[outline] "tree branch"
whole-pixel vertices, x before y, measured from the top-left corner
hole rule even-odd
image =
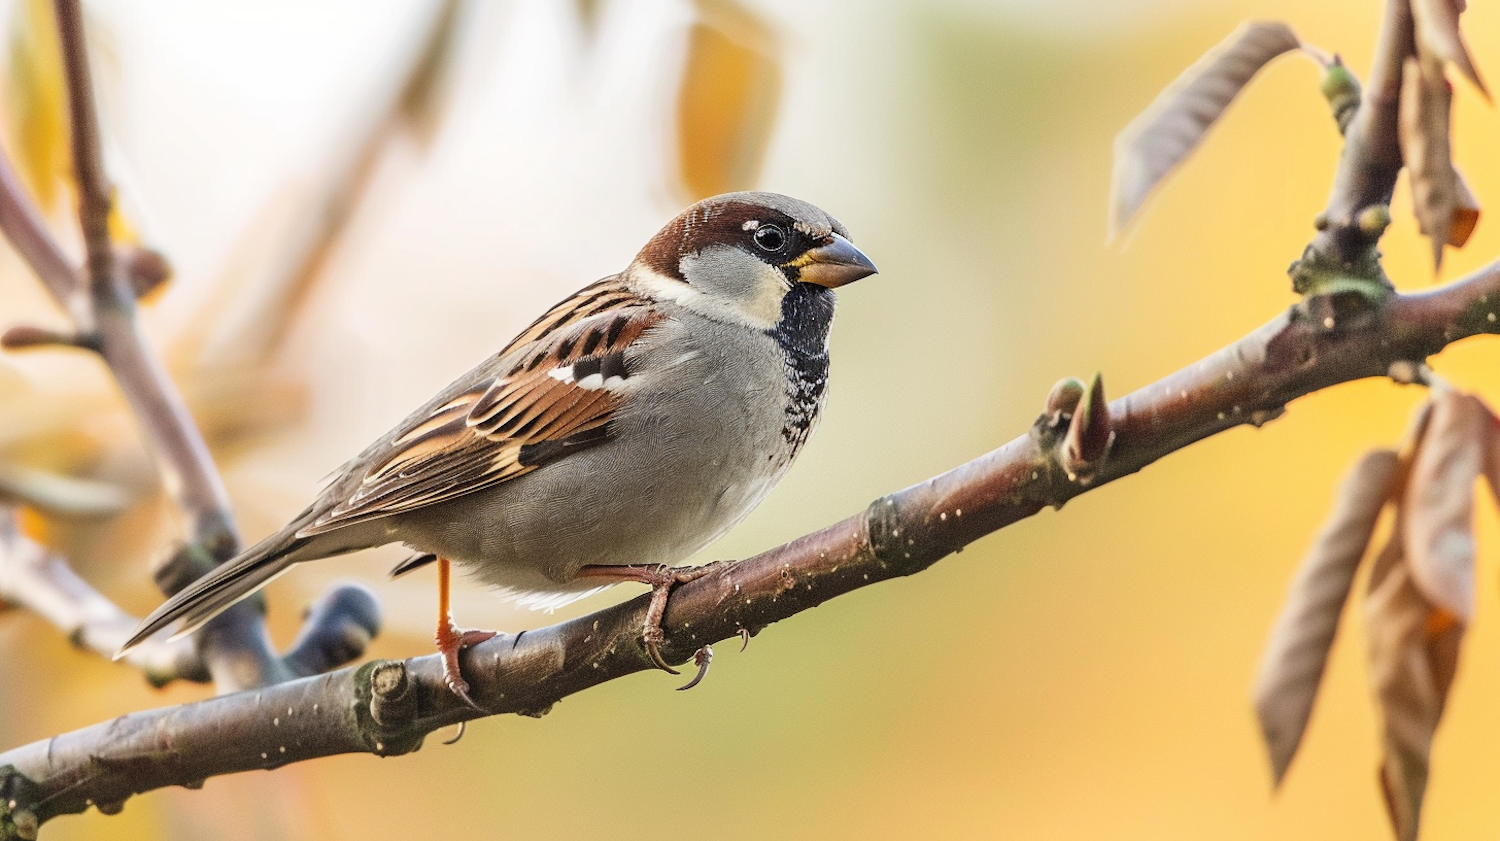
[[[79,217],[87,253],[87,320],[79,325],[109,367],[140,424],[168,490],[187,520],[188,545],[158,570],[157,581],[169,595],[205,571],[212,564],[232,556],[238,545],[227,493],[203,439],[161,363],[138,329],[133,292],[118,267],[108,229],[113,193],[103,169],[100,138],[79,0],[55,0],[54,6],[64,64]],[[200,637],[206,660],[217,683],[227,689],[261,685],[287,676],[267,640],[261,615],[254,604],[229,611]]]
[[[15,524],[12,510],[0,505],[0,600],[31,610],[65,632],[75,645],[109,658],[132,634],[140,619],[124,612],[77,575],[63,558],[26,537]],[[126,662],[143,672],[152,685],[160,686],[179,678],[201,682],[209,680],[208,672],[192,640],[184,639],[172,641],[150,640],[128,653]]]
[[[1360,103],[1345,132],[1346,139],[1326,208],[1318,218],[1319,231],[1303,258],[1321,264],[1325,270],[1335,274],[1355,274],[1388,286],[1374,250],[1383,230],[1359,225],[1359,213],[1367,207],[1389,205],[1402,164],[1397,124],[1403,61],[1415,52],[1414,29],[1409,0],[1387,0],[1368,83],[1363,89]]]
[[[44,220],[26,191],[8,156],[0,152],[0,228],[22,258],[43,283],[51,294],[78,323],[83,324],[86,310],[78,304],[77,288],[80,269],[65,253],[47,228]]]
[[[663,655],[678,664],[702,646],[760,628],[877,581],[913,574],[974,540],[1141,468],[1210,435],[1244,424],[1258,425],[1278,416],[1290,400],[1339,383],[1386,374],[1394,363],[1417,362],[1463,337],[1500,330],[1493,313],[1500,301],[1499,261],[1461,281],[1424,294],[1391,296],[1384,306],[1331,323],[1310,320],[1296,307],[1233,345],[1109,404],[1106,416],[1114,439],[1106,454],[1084,471],[1068,461],[1069,412],[1044,412],[1032,430],[998,449],[932,479],[877,500],[863,512],[753,558],[726,565],[675,590],[665,614]],[[12,820],[37,822],[99,804],[111,809],[133,794],[171,785],[195,785],[209,777],[344,753],[401,754],[416,750],[430,731],[483,715],[467,707],[442,685],[440,658],[431,655],[404,661],[385,661],[186,705],[140,712],[0,754],[0,803],[13,799]],[[465,651],[463,667],[474,697],[490,714],[542,715],[562,697],[653,666],[639,642],[648,599],[644,597],[541,630],[500,637]]]

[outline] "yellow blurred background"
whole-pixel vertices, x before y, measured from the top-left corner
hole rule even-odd
[[[1364,448],[1396,441],[1420,392],[1373,380],[1314,395],[1262,430],[1237,429],[978,543],[921,575],[857,593],[765,630],[742,655],[726,643],[706,683],[685,694],[664,674],[640,674],[565,700],[544,718],[477,721],[461,742],[392,760],[345,756],[133,798],[119,816],[62,817],[44,828],[44,839],[712,838],[1360,839],[1390,837],[1376,784],[1377,746],[1357,611],[1347,617],[1308,736],[1281,792],[1274,795],[1248,698],[1261,647],[1290,575],[1343,470]],[[1186,167],[1164,185],[1123,247],[1103,244],[1112,137],[1173,77],[1245,18],[1278,18],[1364,74],[1380,13],[1376,0],[1148,0],[759,0],[746,4],[775,31],[781,90],[757,186],[806,198],[840,217],[882,273],[844,291],[833,338],[835,379],[824,423],[795,470],[759,511],[703,557],[742,557],[819,527],[1025,432],[1055,379],[1101,371],[1112,396],[1142,386],[1253,330],[1294,301],[1284,270],[1309,238],[1340,148],[1310,61],[1284,58],[1258,79]],[[618,269],[686,200],[677,175],[673,109],[692,6],[687,0],[485,1],[465,22],[445,116],[428,144],[394,143],[277,356],[277,370],[307,391],[302,420],[239,444],[226,472],[246,539],[264,535],[301,507],[329,471],[572,289]],[[431,12],[428,2],[108,1],[90,3],[116,171],[147,240],[171,256],[179,276],[146,317],[162,347],[187,334],[229,266],[254,278],[309,188],[320,183]],[[1486,502],[1480,518],[1481,603],[1435,752],[1423,837],[1490,840],[1500,833],[1500,639],[1495,571],[1497,520]],[[204,698],[207,687],[147,688],[138,674],[79,652],[32,615],[0,613],[0,747],[15,746],[132,710]],[[371,655],[402,658],[430,651],[431,575],[384,581],[393,551],[302,566],[270,589],[272,631],[289,641],[302,606],[332,580],[358,576],[379,591],[388,619]],[[107,405],[116,399],[92,358],[48,352],[0,358],[0,388]],[[1470,86],[1457,83],[1455,155],[1482,202],[1500,200],[1500,121]],[[157,604],[145,565],[173,534],[140,514],[141,531],[84,574],[137,614]],[[460,623],[513,630],[539,626],[621,599],[619,590],[553,615],[526,612],[469,586],[455,603]],[[1388,273],[1403,290],[1434,283],[1403,184],[1386,244]],[[1500,402],[1500,343],[1476,339],[1434,360],[1442,376]],[[61,321],[12,254],[0,263],[4,323]],[[1464,18],[1480,72],[1500,73],[1500,8],[1477,2]],[[1484,218],[1465,251],[1449,252],[1441,277],[1454,278],[1500,255],[1500,228]]]

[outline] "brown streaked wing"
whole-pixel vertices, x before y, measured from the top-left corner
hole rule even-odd
[[[603,442],[622,396],[602,388],[588,389],[549,375],[555,369],[619,354],[664,317],[611,278],[586,288],[544,315],[501,352],[506,374],[483,382],[423,415],[414,416],[387,437],[383,450],[366,455],[364,478],[350,496],[336,503],[297,534],[304,537],[446,501],[528,473],[553,460]]]

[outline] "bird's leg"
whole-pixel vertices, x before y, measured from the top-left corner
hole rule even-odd
[[[494,631],[459,629],[453,622],[450,605],[450,591],[451,563],[448,558],[438,557],[439,615],[435,638],[438,649],[443,658],[443,677],[445,685],[460,699],[472,709],[483,711],[468,695],[468,684],[461,675],[458,657],[463,648],[492,638],[498,634]]]
[[[657,667],[674,675],[681,674],[663,660],[659,648],[665,637],[661,624],[670,594],[674,587],[700,578],[712,572],[727,561],[716,561],[702,566],[690,567],[670,567],[663,565],[585,565],[578,570],[577,576],[615,583],[634,582],[645,584],[652,588],[652,596],[642,630],[643,643],[650,658]]]

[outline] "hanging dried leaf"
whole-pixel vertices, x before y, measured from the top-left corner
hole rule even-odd
[[[1274,785],[1279,786],[1297,751],[1310,716],[1344,604],[1382,508],[1396,481],[1399,459],[1394,450],[1375,450],[1364,455],[1352,468],[1338,492],[1333,509],[1300,566],[1268,642],[1255,688],[1255,708],[1272,764]]]
[[[1271,60],[1300,46],[1300,40],[1286,24],[1278,22],[1247,22],[1201,58],[1174,81],[1116,137],[1114,148],[1114,171],[1110,204],[1109,237],[1111,241],[1125,228],[1157,184],[1198,146],[1202,139],[1254,75]]]
[[[31,193],[45,211],[54,208],[60,196],[59,187],[69,171],[70,157],[62,60],[52,5],[48,0],[23,0],[14,5],[5,94],[11,143],[16,166]]]
[[[1488,416],[1484,434],[1485,441],[1483,474],[1491,490],[1492,499],[1500,506],[1500,418],[1486,408]]]
[[[733,0],[697,0],[698,17],[690,31],[676,115],[679,171],[689,201],[724,192],[754,187],[772,131],[782,84],[778,40],[772,27],[753,12]]]
[[[1434,392],[1432,415],[1426,433],[1413,458],[1411,477],[1405,488],[1403,504],[1407,519],[1404,550],[1415,582],[1428,600],[1467,622],[1472,620],[1475,582],[1475,548],[1473,530],[1474,485],[1482,469],[1490,414],[1477,398],[1446,388]]]
[[[1399,840],[1416,840],[1428,775],[1432,743],[1454,677],[1465,624],[1454,615],[1430,603],[1418,587],[1403,554],[1404,515],[1400,512],[1391,538],[1374,563],[1364,605],[1371,662],[1371,676],[1382,719],[1382,758],[1380,778],[1390,819]]]
[[[1424,62],[1440,68],[1445,63],[1451,63],[1488,98],[1489,94],[1472,61],[1462,37],[1458,16],[1463,10],[1463,0],[1410,0],[1418,54]]]
[[[1449,137],[1451,88],[1439,69],[1408,56],[1404,64],[1398,116],[1398,137],[1413,196],[1414,209],[1421,232],[1431,239],[1435,269],[1441,265],[1443,247],[1450,239],[1458,198],[1457,176],[1452,164]]]
[[[1481,211],[1478,201],[1461,173],[1455,167],[1456,185],[1457,189],[1456,202],[1447,244],[1456,248],[1461,248],[1466,244],[1477,224]]]

